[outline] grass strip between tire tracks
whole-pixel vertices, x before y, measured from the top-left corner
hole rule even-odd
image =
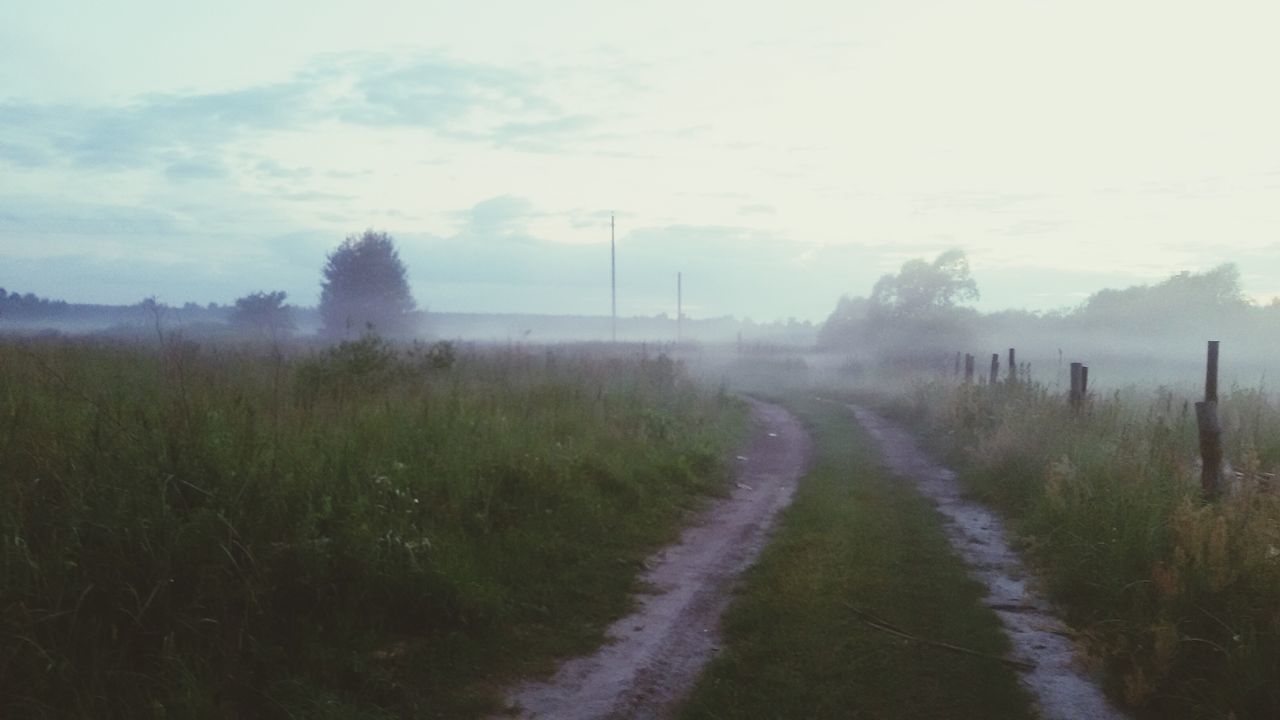
[[[803,420],[815,441],[815,460],[758,564],[751,569],[724,622],[726,646],[698,683],[684,709],[682,718],[1032,718],[1031,702],[1012,669],[992,660],[1008,648],[995,614],[980,604],[983,591],[948,545],[936,510],[908,483],[884,471],[872,441],[843,407],[810,399],[792,399],[784,403]],[[957,645],[987,656],[949,654],[875,630],[862,621],[855,608],[862,608],[922,638]]]

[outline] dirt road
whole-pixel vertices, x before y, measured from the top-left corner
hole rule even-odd
[[[1037,698],[1040,711],[1045,720],[1121,720],[1125,717],[1109,703],[1094,680],[1081,669],[1065,626],[1056,617],[1051,607],[1028,582],[1028,574],[1016,553],[1009,547],[1000,519],[987,509],[962,497],[955,473],[932,462],[908,432],[868,409],[850,406],[859,421],[877,441],[887,466],[896,474],[914,482],[924,495],[932,499],[948,521],[945,529],[952,546],[970,568],[970,574],[989,588],[985,603],[997,613],[1013,646],[1012,657],[1035,664],[1035,669],[1021,674],[1021,681]]]
[[[608,628],[611,642],[592,655],[567,661],[550,681],[519,686],[507,697],[517,710],[516,717],[564,720],[604,718],[668,718],[719,647],[718,620],[727,606],[732,581],[760,554],[776,513],[788,504],[797,482],[807,468],[811,443],[796,418],[779,406],[751,400],[756,430],[737,459],[739,466],[732,494],[705,509],[684,532],[678,542],[651,557],[643,579],[654,591],[641,597],[637,609]]]

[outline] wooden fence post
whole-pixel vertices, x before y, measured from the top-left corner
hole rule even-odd
[[[1080,394],[1081,404],[1088,398],[1089,376],[1089,366],[1082,364],[1081,367]]]
[[[1017,382],[1018,369],[1015,358],[1015,348],[1008,348],[1008,378],[1010,383],[1012,384]]]
[[[1078,410],[1080,406],[1081,398],[1082,363],[1076,362],[1070,363],[1070,381],[1069,404],[1073,410]]]
[[[990,385],[995,386],[998,382],[999,360],[999,353],[993,353],[991,357],[991,361],[989,381]]]
[[[1208,341],[1205,389],[1205,401],[1210,402],[1218,402],[1218,377],[1219,355],[1219,341]]]
[[[1203,495],[1208,500],[1214,500],[1221,495],[1223,483],[1223,465],[1222,430],[1217,413],[1218,397],[1218,369],[1219,341],[1208,341],[1205,389],[1205,399],[1195,404],[1202,464],[1201,482]]]
[[[965,384],[969,384],[973,382],[975,368],[974,357],[972,354],[965,354],[965,371],[964,380]]]

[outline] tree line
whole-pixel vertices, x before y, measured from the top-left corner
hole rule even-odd
[[[999,336],[1015,340],[1024,334],[1123,335],[1153,338],[1222,331],[1280,333],[1280,301],[1258,306],[1245,295],[1237,266],[1227,263],[1202,272],[1179,272],[1157,283],[1096,291],[1077,306],[1046,312],[1015,310],[981,313],[966,304],[979,298],[979,290],[963,250],[947,250],[933,260],[913,259],[902,265],[898,273],[881,276],[867,296],[842,296],[819,330],[818,343],[823,350],[864,350],[883,359],[902,363],[933,362],[938,356],[971,346],[976,337]]]
[[[392,237],[386,233],[368,230],[361,234],[349,236],[327,256],[322,270],[320,303],[318,309],[322,334],[332,338],[350,338],[372,333],[387,337],[411,335],[420,323],[421,317],[409,287],[407,269],[401,260]],[[100,319],[109,322],[121,322],[131,315],[164,313],[178,309],[190,320],[227,322],[240,330],[277,337],[291,333],[297,328],[299,309],[287,303],[287,292],[279,290],[256,291],[239,298],[231,306],[186,304],[179,308],[170,308],[149,297],[129,307],[73,303],[0,289],[0,320],[23,322],[64,322]]]

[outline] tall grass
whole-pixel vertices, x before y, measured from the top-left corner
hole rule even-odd
[[[1280,498],[1262,472],[1280,465],[1280,408],[1262,392],[1236,389],[1223,398],[1222,411],[1230,460],[1242,477],[1226,499],[1209,505],[1200,500],[1195,420],[1187,400],[1170,392],[1125,390],[1092,399],[1082,414],[1072,413],[1063,397],[1038,384],[978,386],[931,381],[887,401],[897,414],[928,430],[935,444],[958,464],[970,489],[1006,512],[1045,577],[1051,596],[1065,607],[1092,654],[1104,664],[1112,693],[1144,716],[1192,718],[1280,718],[1280,520]]]
[[[494,682],[598,640],[604,621],[624,610],[638,565],[647,551],[672,534],[682,512],[724,482],[722,459],[745,415],[739,402],[694,389],[670,359],[509,350],[455,354],[449,346],[395,348],[372,338],[327,349],[204,348],[172,338],[160,347],[72,341],[0,342],[0,717],[457,717],[492,708]]]

